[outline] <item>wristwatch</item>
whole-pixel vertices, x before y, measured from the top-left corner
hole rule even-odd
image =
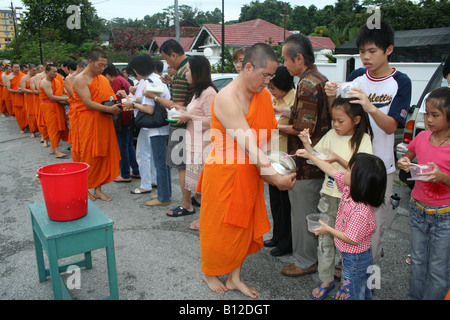
[[[135,102],[133,102],[131,106],[132,109],[135,109]]]
[[[157,102],[158,96],[155,96],[154,101]]]

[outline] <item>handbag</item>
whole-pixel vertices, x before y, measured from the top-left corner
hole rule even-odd
[[[156,101],[155,102],[154,110],[153,114],[149,114],[144,112],[139,111],[135,118],[134,125],[139,128],[158,128],[166,125],[169,123],[166,121],[167,117],[167,112],[166,108]],[[152,83],[154,82],[151,79],[146,80]]]

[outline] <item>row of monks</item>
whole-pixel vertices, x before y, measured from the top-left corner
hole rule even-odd
[[[71,86],[70,75],[76,72],[80,72],[88,63],[84,60],[76,70],[65,70],[59,73],[57,67],[53,64],[51,60],[46,60],[43,65],[30,65],[24,64],[20,65],[14,62],[10,65],[0,65],[0,109],[1,117],[11,116],[15,118],[21,133],[31,132],[31,137],[36,137],[36,133],[39,133],[44,147],[50,146],[50,154],[54,154],[58,159],[68,156],[59,150],[58,145],[61,140],[68,141],[69,137],[68,123],[66,115],[66,108],[64,106],[68,104],[69,97],[66,87]],[[49,95],[60,96],[59,105],[54,102]],[[65,74],[66,78],[62,76],[61,73]],[[54,77],[56,82],[52,81]]]

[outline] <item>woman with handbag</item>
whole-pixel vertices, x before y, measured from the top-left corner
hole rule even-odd
[[[187,123],[186,142],[186,165],[185,188],[190,194],[194,193],[194,197],[189,197],[189,203],[184,203],[168,212],[167,215],[171,217],[176,217],[196,213],[192,205],[201,206],[200,194],[195,194],[196,189],[204,163],[209,151],[210,140],[203,137],[208,136],[208,131],[210,130],[211,114],[211,108],[212,102],[218,90],[213,83],[211,77],[211,67],[208,59],[203,56],[190,56],[187,65],[186,79],[194,91],[194,95],[191,101],[185,109],[183,106],[174,106],[183,114],[174,116],[173,119],[179,119],[178,123]],[[199,225],[198,220],[191,223],[190,229],[199,230]]]
[[[153,205],[166,205],[170,203],[171,193],[171,178],[170,169],[165,163],[169,131],[168,122],[160,122],[156,121],[156,116],[165,117],[166,109],[160,105],[153,99],[146,98],[143,94],[148,83],[153,83],[164,88],[160,96],[166,99],[170,99],[170,93],[166,85],[162,83],[158,75],[153,73],[154,69],[154,64],[152,58],[147,54],[139,54],[130,60],[128,69],[139,82],[135,95],[138,102],[127,101],[124,105],[126,109],[131,108],[135,110],[135,125],[141,128],[138,136],[136,156],[139,167],[141,178],[141,186],[130,192],[136,194],[149,193],[152,189],[152,183],[156,183],[158,187],[158,195],[152,197],[151,201]]]

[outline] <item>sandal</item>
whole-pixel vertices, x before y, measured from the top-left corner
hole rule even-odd
[[[335,300],[346,300],[344,299],[340,299],[341,296],[344,292],[345,294],[345,289],[343,288],[340,287],[342,286],[338,286],[338,293],[337,291],[334,297]]]
[[[172,217],[176,217],[188,215],[194,214],[197,211],[194,209],[191,211],[186,210],[186,209],[181,206],[178,207],[172,210],[172,214],[166,213],[167,216]]]
[[[311,298],[315,300],[323,300],[331,290],[333,290],[335,286],[335,283],[333,282],[331,282],[331,285],[327,287],[322,287],[320,283],[319,284],[318,286],[319,290],[318,294],[319,296],[322,291],[325,291],[322,296],[316,298],[311,290]]]
[[[196,200],[194,196],[192,196],[191,199],[192,205],[200,207],[201,205],[201,203]]]
[[[141,190],[140,188],[136,188],[136,189],[130,191],[131,194],[142,194],[149,193],[153,190]]]

